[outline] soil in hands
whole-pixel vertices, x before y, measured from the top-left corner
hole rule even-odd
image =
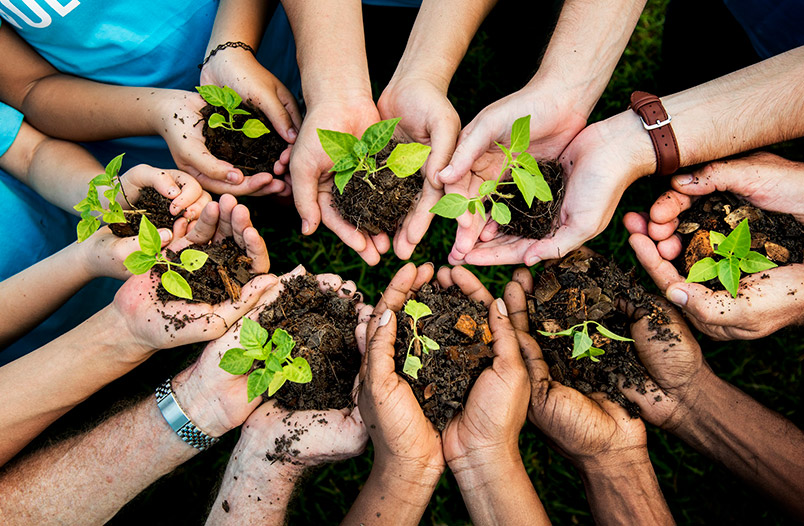
[[[177,217],[180,216],[181,212],[175,216],[171,214],[169,209],[172,201],[168,198],[160,194],[152,187],[146,187],[142,189],[136,202],[131,204],[137,210],[144,210],[147,217],[157,228],[165,228],[172,229]],[[142,213],[131,211],[125,211],[126,223],[113,223],[109,224],[111,231],[118,237],[126,237],[133,236],[138,234]]]
[[[206,139],[206,145],[211,154],[220,159],[229,162],[242,171],[244,175],[249,176],[262,172],[273,173],[275,163],[288,145],[276,131],[268,118],[258,109],[244,102],[237,108],[249,111],[251,115],[234,115],[235,127],[241,128],[246,121],[251,118],[258,118],[271,132],[255,139],[249,138],[239,131],[233,131],[222,128],[210,128],[207,122],[210,116],[216,112],[225,114],[225,110],[208,105],[201,109],[201,113],[205,120],[203,134]]]
[[[314,410],[341,409],[353,406],[352,392],[361,361],[355,337],[355,331],[357,324],[356,299],[340,298],[335,291],[322,292],[314,275],[302,275],[283,281],[284,288],[275,301],[261,312],[258,322],[272,334],[277,327],[286,330],[293,338],[296,344],[292,352],[292,357],[301,356],[309,362],[313,379],[305,384],[286,382],[273,398],[284,408],[292,410]]]
[[[670,322],[668,316],[635,280],[633,272],[625,273],[604,257],[575,251],[535,276],[534,294],[528,297],[527,302],[531,333],[539,343],[553,379],[585,394],[602,392],[628,410],[632,417],[639,416],[638,406],[625,398],[618,389],[619,377],[625,378],[625,387],[635,386],[639,392],[645,394],[649,374],[638,358],[632,342],[612,340],[597,333],[591,323],[588,329],[594,346],[604,350],[605,354],[598,356],[599,362],[594,362],[587,357],[572,359],[573,338],[564,336],[543,336],[536,331],[558,332],[588,320],[597,321],[617,335],[630,337],[630,320],[615,307],[626,302],[637,309],[645,309],[649,318],[649,328],[654,331],[653,339],[667,342],[667,351],[675,345],[681,338],[665,326]],[[661,391],[654,387],[656,400],[661,400]]]
[[[417,333],[430,337],[439,344],[440,348],[425,354],[415,348],[411,352],[421,359],[422,367],[418,372],[418,379],[414,379],[403,372],[408,345],[413,336],[412,324],[413,319],[402,311],[398,314],[397,335],[395,346],[396,370],[410,385],[424,413],[439,431],[443,430],[451,418],[462,409],[470,389],[481,372],[492,363],[493,354],[490,346],[492,339],[488,324],[488,309],[481,303],[468,298],[456,285],[445,289],[434,283],[424,285],[413,298],[429,306],[434,314],[419,319]]]
[[[333,206],[345,220],[371,235],[376,235],[384,232],[394,235],[400,222],[407,214],[417,199],[423,184],[423,177],[420,171],[406,178],[398,178],[390,169],[386,168],[369,176],[371,185],[364,180],[362,172],[354,175],[344,188],[343,194],[333,185]],[[383,165],[398,142],[392,139],[387,146],[375,156],[378,166]]]
[[[765,211],[755,207],[744,200],[728,192],[716,192],[696,200],[691,208],[680,214],[678,227],[676,233],[680,235],[682,243],[682,253],[674,262],[680,273],[686,277],[693,264],[703,258],[715,256],[709,241],[709,231],[715,231],[728,236],[744,218],[748,220],[751,237],[751,250],[761,253],[780,266],[796,263],[802,263],[804,259],[804,226],[789,214]],[[716,278],[702,284],[713,290],[726,290]]]
[[[241,294],[241,289],[252,277],[251,270],[252,260],[247,255],[244,249],[237,244],[232,236],[218,242],[202,245],[195,244],[186,248],[198,250],[206,253],[209,257],[203,267],[190,273],[180,268],[172,268],[186,279],[192,290],[193,300],[186,300],[191,303],[204,303],[214,305],[230,299],[234,301],[239,301]],[[178,299],[160,286],[156,295],[163,303]],[[168,249],[165,254],[169,260],[179,262],[181,250],[177,253]],[[159,265],[153,268],[159,277],[167,268],[163,265]]]
[[[511,221],[506,225],[500,225],[498,230],[501,234],[518,236],[530,239],[541,239],[552,233],[555,227],[555,219],[560,209],[564,193],[563,170],[561,164],[555,161],[543,161],[538,162],[541,171],[552,192],[553,200],[544,202],[534,199],[532,208],[528,208],[527,204],[519,191],[512,185],[500,187],[506,193],[511,190],[515,197],[499,199],[511,209]],[[487,209],[487,215],[491,210],[490,203]]]

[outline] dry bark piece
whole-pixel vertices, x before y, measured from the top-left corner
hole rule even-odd
[[[483,343],[488,345],[494,339],[490,331],[489,325],[485,323],[480,326],[481,334],[480,336]]]
[[[709,231],[701,229],[695,232],[685,252],[685,273],[688,274],[692,266],[698,261],[707,257],[711,257],[715,255],[714,251],[711,246],[709,236]]]
[[[542,320],[542,330],[546,332],[554,333],[561,332],[563,329],[557,321],[553,319]],[[559,336],[549,336],[549,338],[553,339]]]
[[[790,258],[790,253],[788,249],[778,244],[771,242],[765,242],[764,245],[765,250],[769,259],[778,263],[787,263]]]
[[[692,222],[686,222],[680,224],[675,231],[681,234],[690,234],[698,230],[702,226],[698,223]]]
[[[431,398],[434,394],[437,388],[436,384],[435,383],[431,383],[424,389],[424,393],[423,395],[425,400],[427,400]]]
[[[761,218],[762,214],[760,210],[750,205],[745,205],[736,209],[727,215],[723,220],[728,223],[732,230],[736,228],[744,219],[748,219],[750,221],[754,221]]]
[[[561,288],[554,273],[550,272],[544,272],[540,277],[534,289],[533,295],[539,303],[543,303],[549,301]]]
[[[229,275],[226,269],[222,267],[218,267],[217,271],[220,276],[226,291],[231,300],[235,302],[239,301],[241,296],[241,289],[240,285],[234,282]]]
[[[454,327],[457,330],[470,337],[473,337],[477,328],[477,323],[469,316],[464,314],[460,316],[457,322]]]

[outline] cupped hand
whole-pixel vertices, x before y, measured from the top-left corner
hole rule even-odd
[[[79,245],[83,250],[85,266],[89,275],[95,277],[110,277],[125,281],[133,276],[124,265],[124,261],[131,253],[140,250],[138,236],[133,236],[121,238],[112,233],[108,226],[104,226]],[[167,228],[158,229],[163,249],[172,239],[173,233]]]
[[[135,205],[143,188],[152,187],[161,195],[171,200],[170,213],[177,216],[181,211],[183,217],[189,221],[198,219],[205,206],[212,200],[210,194],[205,192],[197,180],[188,174],[179,170],[161,169],[142,164],[135,166],[120,176],[125,196],[121,195],[117,198],[124,209],[130,209],[129,203]]]

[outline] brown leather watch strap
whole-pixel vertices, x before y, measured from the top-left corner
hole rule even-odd
[[[675,135],[670,124],[671,120],[660,100],[657,96],[641,91],[634,91],[630,99],[630,107],[640,116],[643,126],[648,132],[654,147],[657,161],[656,175],[668,175],[677,171],[680,164],[680,157],[679,150]]]

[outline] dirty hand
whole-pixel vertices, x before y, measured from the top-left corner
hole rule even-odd
[[[140,250],[138,236],[133,236],[121,238],[112,233],[108,226],[103,226],[86,240],[78,245],[82,250],[84,266],[87,270],[87,274],[93,277],[110,277],[125,281],[133,276],[124,265],[124,261],[131,253]],[[172,232],[167,228],[158,229],[163,249],[172,239]]]
[[[161,195],[171,200],[170,213],[176,216],[180,215],[188,221],[198,219],[204,207],[212,200],[210,194],[205,192],[197,180],[188,174],[179,170],[162,169],[143,164],[140,164],[132,168],[120,176],[123,191],[126,196],[118,195],[118,201],[124,209],[131,209],[130,203],[135,205],[143,188],[152,187]],[[106,204],[105,197],[101,197],[102,204]]]

